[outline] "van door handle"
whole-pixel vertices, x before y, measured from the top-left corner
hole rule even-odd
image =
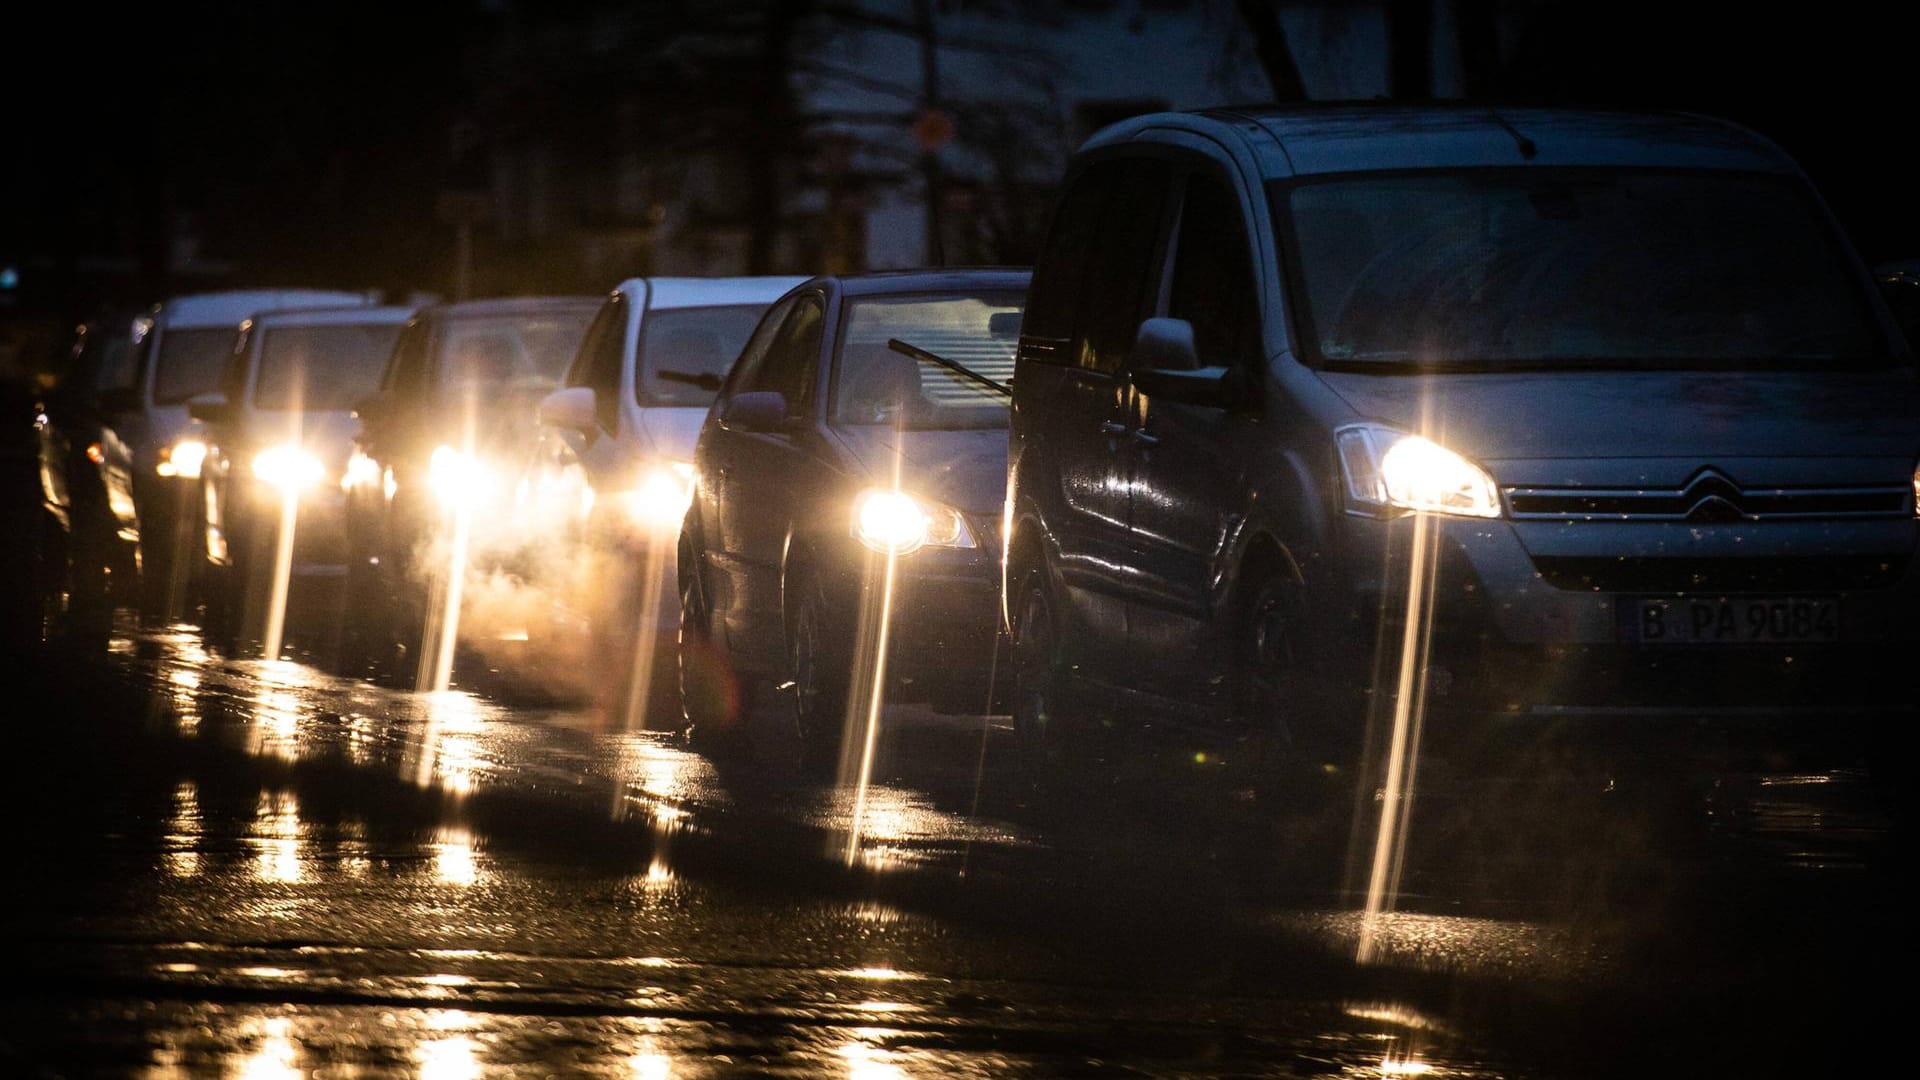
[[[1129,429],[1123,422],[1109,420],[1104,422],[1100,426],[1100,430],[1103,435],[1116,438],[1126,435]]]

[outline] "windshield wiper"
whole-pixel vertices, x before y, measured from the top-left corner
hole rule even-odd
[[[890,338],[887,343],[889,349],[916,360],[936,365],[1002,395],[1010,397],[1012,392],[1009,386],[974,371],[955,361],[941,356],[897,338]]]
[[[716,391],[721,387],[722,381],[721,376],[708,372],[688,372],[666,369],[659,369],[654,372],[655,377],[662,380],[689,384],[706,391]]]

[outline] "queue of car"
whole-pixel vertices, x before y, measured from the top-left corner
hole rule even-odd
[[[176,298],[147,316],[102,318],[81,343],[111,418],[76,418],[66,440],[102,470],[88,519],[139,550],[150,615],[196,598],[224,639],[247,641],[271,539],[295,528],[278,570],[341,578],[349,671],[412,666],[454,645],[433,640],[435,607],[459,608],[438,568],[481,569],[526,583],[542,600],[505,638],[583,638],[587,669],[608,694],[717,746],[738,732],[756,696],[777,699],[811,765],[847,759],[864,705],[921,700],[942,711],[1010,712],[1022,744],[1042,767],[1081,726],[1174,728],[1226,754],[1344,768],[1396,713],[1431,712],[1434,731],[1579,718],[1914,718],[1917,690],[1898,665],[1920,642],[1920,385],[1915,384],[1913,274],[1872,275],[1793,161],[1753,132],[1691,115],[1354,106],[1154,114],[1102,130],[1075,156],[1034,271],[942,270],[803,278],[631,279],[602,299],[553,296],[394,309],[348,292],[259,292]],[[128,559],[109,544],[88,560],[126,577]]]

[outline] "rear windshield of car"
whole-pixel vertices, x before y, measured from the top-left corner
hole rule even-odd
[[[439,332],[439,375],[442,386],[476,384],[512,390],[541,390],[556,387],[575,354],[596,309],[593,305],[578,306],[531,313],[485,316],[466,316],[446,321]]]
[[[877,296],[848,303],[835,361],[832,423],[844,425],[885,425],[916,429],[1001,427],[1008,424],[1008,397],[937,362],[904,354],[888,344],[894,339],[954,363],[984,378],[1007,385],[1012,377],[1024,298],[1018,293]]]
[[[708,406],[770,303],[647,310],[642,319],[637,360],[636,395],[642,405]]]
[[[218,390],[222,374],[235,346],[239,331],[236,326],[165,330],[161,332],[155,364],[153,399],[158,404],[179,404],[199,395]]]
[[[261,337],[253,401],[257,408],[271,410],[302,408],[309,411],[345,411],[375,391],[401,326],[397,323],[377,324],[340,323],[323,325],[270,327],[254,331]]]
[[[1650,366],[1705,367],[1858,365],[1885,361],[1888,351],[1839,245],[1801,186],[1787,178],[1750,174],[1645,170],[1493,169],[1443,174],[1367,174],[1274,187],[1276,215],[1290,224],[1292,266],[1312,360],[1335,364],[1484,365],[1494,367]]]

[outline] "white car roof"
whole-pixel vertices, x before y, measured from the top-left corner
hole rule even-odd
[[[707,278],[673,277],[635,278],[621,283],[618,289],[635,302],[645,300],[646,307],[652,309],[698,307],[740,304],[770,304],[792,288],[809,279],[804,276],[743,276]]]
[[[363,294],[343,291],[290,289],[286,290],[238,290],[173,297],[160,306],[156,314],[156,322],[161,328],[234,327],[257,312],[280,309],[365,306],[370,300]]]

